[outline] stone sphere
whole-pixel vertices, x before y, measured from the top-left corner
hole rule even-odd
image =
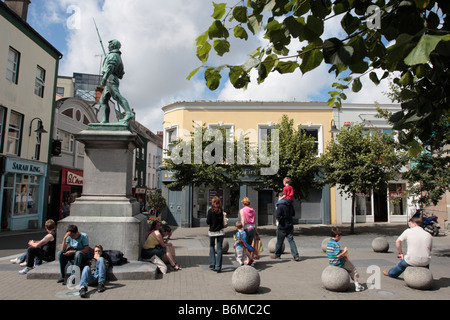
[[[342,292],[347,291],[350,283],[350,278],[348,273],[345,269],[338,267],[332,266],[328,266],[323,270],[321,278],[322,283],[327,290],[338,292]]]
[[[384,253],[388,252],[389,248],[389,244],[387,240],[383,237],[377,237],[379,238],[375,238],[372,242],[372,249],[376,252]]]
[[[225,239],[224,238],[222,245],[222,254],[227,254],[229,249],[229,244],[227,240]],[[217,252],[217,245],[216,243],[215,252]]]
[[[410,287],[414,289],[424,290],[428,290],[432,287],[433,277],[431,271],[425,267],[416,267],[408,266],[404,272],[403,277],[406,284]]]
[[[322,244],[321,242],[321,247],[322,251],[326,253],[327,247],[328,242],[330,241],[330,237],[323,239]]]
[[[271,239],[268,244],[268,248],[270,253],[274,253],[275,251],[277,240],[277,238],[275,237]],[[284,253],[285,249],[285,245],[283,241],[282,248],[282,253]]]
[[[260,277],[258,271],[252,267],[247,265],[243,265],[235,270],[232,276],[232,285],[235,291],[239,293],[248,294],[256,293],[259,288],[260,284]]]

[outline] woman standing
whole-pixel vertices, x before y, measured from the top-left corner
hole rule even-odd
[[[240,214],[241,220],[242,223],[247,236],[246,241],[251,245],[256,234],[257,236],[258,232],[257,234],[256,221],[256,213],[254,209],[250,207],[251,202],[249,198],[248,197],[244,197],[241,201],[241,202],[244,206],[244,208],[240,210]]]
[[[222,203],[219,197],[214,196],[211,201],[211,209],[209,209],[207,216],[207,223],[209,226],[209,230],[208,234],[210,238],[210,253],[209,257],[210,263],[209,268],[219,273],[221,272],[222,264],[222,249],[224,237],[224,226],[223,222],[224,218],[222,206]],[[215,251],[216,239],[217,241],[217,256],[216,258]]]

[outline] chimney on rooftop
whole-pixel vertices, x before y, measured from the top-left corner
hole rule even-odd
[[[27,20],[28,8],[28,7],[31,2],[30,0],[4,0],[4,3],[25,21]]]

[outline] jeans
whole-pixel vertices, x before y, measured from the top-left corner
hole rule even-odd
[[[275,257],[280,257],[282,253],[282,246],[285,238],[287,238],[290,246],[290,250],[293,257],[295,258],[299,258],[299,256],[296,244],[294,240],[293,229],[292,227],[291,229],[285,230],[281,229],[277,229],[277,241],[275,249],[275,254],[274,252]]]
[[[250,245],[252,245],[253,240],[255,236],[255,228],[251,228],[249,229],[245,229],[246,235],[246,242]]]
[[[35,260],[35,259],[40,262],[42,263],[42,259],[43,261],[45,257],[44,255],[44,251],[40,248],[35,248],[30,246],[27,250],[27,255],[26,259],[27,263],[27,267],[32,268],[35,264]],[[36,264],[40,264],[38,263],[36,263]]]
[[[158,249],[159,248],[142,249],[141,252],[141,257],[144,259],[150,259],[155,255],[156,255],[160,258],[166,253],[167,247],[165,247]]]
[[[66,252],[61,250],[62,251],[58,251],[57,256],[58,260],[60,264],[60,270],[61,278],[64,278],[65,274],[65,269],[69,261],[72,261],[73,265],[77,265],[81,270],[82,267],[89,258],[89,254],[86,254],[80,251],[77,251],[74,255],[67,257],[63,254]]]
[[[214,266],[216,270],[220,271],[222,267],[222,263],[223,245],[224,236],[211,236],[210,239],[210,248],[209,261],[209,265]],[[216,257],[215,250],[215,246],[216,240],[217,238],[217,259]]]
[[[389,270],[388,273],[389,277],[393,278],[397,278],[399,276],[405,271],[408,266],[411,266],[404,260],[400,260],[397,265]],[[429,268],[429,265],[427,265],[426,268]]]
[[[87,287],[90,285],[96,285],[99,283],[104,283],[106,280],[106,269],[105,262],[103,257],[101,257],[97,260],[96,265],[96,269],[94,273],[91,272],[91,270],[90,266],[85,266],[82,273],[80,283],[80,287]]]

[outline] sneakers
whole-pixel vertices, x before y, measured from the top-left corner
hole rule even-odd
[[[26,274],[31,270],[34,268],[26,267],[22,270],[18,272],[20,273],[18,274]]]
[[[80,291],[79,292],[81,298],[86,298],[87,296],[87,288],[85,287],[81,287]]]
[[[10,262],[14,264],[18,264],[21,263],[19,259],[20,258],[14,258],[16,259],[11,259]]]
[[[102,282],[98,284],[98,286],[97,291],[100,292],[100,293],[105,291],[105,289],[104,282],[103,284]]]
[[[355,283],[355,291],[357,292],[364,291],[365,289],[361,284],[357,283]]]

